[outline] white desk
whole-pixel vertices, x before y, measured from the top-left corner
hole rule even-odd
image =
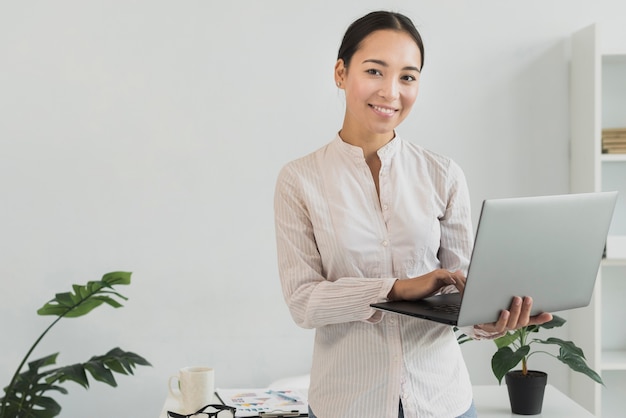
[[[475,404],[480,418],[507,418],[522,417],[522,415],[511,414],[507,388],[505,384],[501,386],[474,386],[473,389]],[[551,385],[547,385],[544,397],[544,401],[541,414],[531,417],[560,418],[593,418],[592,414],[562,393]],[[178,402],[170,396],[167,399],[163,407],[159,418],[167,418],[167,410],[177,410]]]
[[[169,394],[158,418],[167,418],[167,410],[172,411],[179,412],[179,403],[177,399],[170,395]],[[220,404],[222,403],[216,395],[212,402],[216,404]]]
[[[522,417],[522,415],[512,414],[510,408],[507,388],[504,383],[500,386],[474,386],[473,389],[475,404],[477,409],[479,418],[503,418]],[[551,385],[547,385],[544,396],[544,400],[541,414],[529,417],[563,418],[592,418],[595,416]]]

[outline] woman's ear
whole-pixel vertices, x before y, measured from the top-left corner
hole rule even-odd
[[[343,88],[344,84],[344,81],[347,70],[344,64],[344,60],[342,59],[338,59],[335,65],[334,72],[334,77],[336,85],[339,88]]]

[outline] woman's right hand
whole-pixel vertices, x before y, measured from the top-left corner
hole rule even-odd
[[[390,300],[413,300],[425,298],[434,295],[446,286],[453,285],[463,294],[466,278],[461,270],[453,272],[443,269],[438,269],[424,275],[413,278],[398,280],[397,279],[387,297]]]

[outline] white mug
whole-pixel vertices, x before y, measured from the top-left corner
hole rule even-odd
[[[214,384],[214,369],[207,367],[184,367],[179,370],[178,376],[170,376],[168,383],[168,388],[171,395],[178,400],[184,414],[189,414],[195,412],[206,405],[212,403],[215,389]],[[176,388],[171,387],[173,382],[177,382]]]

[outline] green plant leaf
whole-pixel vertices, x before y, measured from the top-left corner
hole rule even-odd
[[[45,418],[51,418],[59,415],[61,410],[61,406],[53,398],[44,396],[38,396],[33,399],[33,409],[19,416],[22,417]]]
[[[61,406],[52,398],[43,396],[39,396],[34,399],[32,403],[27,403],[26,405],[18,404],[8,404],[4,416],[14,418],[52,418],[58,416],[61,410]]]
[[[138,365],[151,366],[151,364],[144,358],[132,352],[128,352],[124,351],[119,348],[114,348],[104,355],[100,356],[94,356],[88,361],[84,363],[79,363],[57,369],[51,372],[46,379],[48,383],[57,381],[60,383],[70,380],[75,382],[86,388],[90,387],[87,376],[87,372],[96,380],[107,384],[116,388],[117,384],[113,373],[124,374],[133,374],[133,369]]]
[[[40,368],[56,364],[57,353],[29,362],[27,370],[18,375],[10,391],[5,388],[5,396],[1,401],[6,404],[3,416],[8,417],[41,417],[45,418],[57,416],[60,412],[61,408],[59,404],[51,398],[43,395],[43,393],[53,390],[63,393],[67,393],[65,389],[50,383],[45,382],[42,378],[45,376],[46,372],[40,371]]]
[[[68,318],[73,318],[83,316],[87,314],[97,307],[101,305],[103,302],[92,297],[89,299],[85,299],[77,300],[74,305],[70,306],[66,311],[64,316]]]
[[[511,345],[515,340],[519,339],[520,333],[520,332],[521,331],[517,330],[513,332],[508,332],[504,335],[494,340],[495,343],[498,349]]]
[[[592,369],[588,366],[583,358],[579,356],[573,355],[571,353],[563,352],[563,350],[557,358],[567,365],[573,370],[584,374],[596,382],[604,385],[604,384],[600,376]]]
[[[113,374],[110,369],[104,366],[104,364],[97,362],[89,362],[84,365],[85,370],[89,372],[95,380],[105,383],[113,387],[117,387],[117,383]]]
[[[551,344],[559,346],[559,354],[556,358],[569,366],[572,370],[580,372],[586,375],[596,382],[603,384],[601,377],[586,364],[583,351],[571,341],[565,341],[558,338],[551,337],[545,340],[539,339],[534,339],[528,343],[527,337],[530,332],[537,332],[541,329],[550,329],[560,327],[566,323],[566,320],[554,314],[553,319],[543,324],[523,327],[513,332],[509,332],[503,336],[495,340],[496,346],[499,348],[492,358],[492,370],[501,385],[501,379],[521,361],[529,356],[531,343]],[[512,350],[517,346],[521,347],[516,351]]]
[[[454,326],[453,330],[457,337],[457,342],[459,345],[473,340],[472,338],[464,333],[462,333],[458,327]]]
[[[118,348],[114,348],[107,353],[104,358],[105,364],[112,369],[124,369],[126,373],[124,374],[133,374],[133,370],[136,365],[151,366],[151,364],[144,358],[132,352],[126,352]]]
[[[58,356],[59,352],[52,354],[36,360],[29,362],[29,370],[36,372],[40,368],[56,364],[56,360]]]
[[[586,364],[585,357],[582,349],[577,346],[571,341],[565,341],[558,338],[551,337],[546,340],[535,340],[536,342],[544,344],[553,344],[559,346],[559,355],[556,357],[562,362],[569,366],[572,370],[583,373],[595,381],[604,385],[604,384],[600,376]]]
[[[541,327],[540,325],[529,325],[525,327],[523,327],[519,330],[523,329],[526,333],[535,332],[533,333],[539,332],[539,331]]]
[[[47,382],[50,383],[58,381],[58,382],[62,383],[68,380],[73,381],[77,383],[87,389],[89,388],[89,382],[83,366],[80,364],[75,364],[67,366],[54,370],[46,379]]]
[[[133,374],[133,368],[137,365],[151,365],[148,361],[139,355],[116,348],[103,356],[92,357],[89,361],[83,364],[76,364],[45,371],[39,369],[56,364],[57,353],[29,362],[27,370],[21,372],[33,351],[42,339],[58,321],[64,317],[76,317],[85,315],[104,303],[116,308],[122,307],[120,300],[127,300],[127,298],[113,290],[113,286],[130,284],[131,272],[112,272],[104,275],[101,280],[88,282],[85,286],[73,285],[72,292],[59,293],[50,301],[37,311],[41,315],[52,315],[58,317],[36,340],[18,366],[8,386],[4,388],[5,396],[0,399],[0,418],[50,418],[59,415],[61,407],[54,399],[43,395],[47,392],[54,391],[64,394],[68,393],[64,387],[57,385],[69,380],[77,383],[85,388],[89,387],[87,372],[96,380],[113,386],[117,385],[113,373],[126,374]]]
[[[73,292],[60,293],[56,294],[54,298],[37,311],[39,315],[49,315],[72,318],[85,315],[104,303],[116,308],[124,306],[115,298],[126,300],[128,299],[120,294],[109,289],[116,285],[126,285],[130,284],[131,272],[112,272],[104,275],[100,281],[90,281],[85,286],[75,285],[72,286]]]
[[[551,329],[563,326],[566,322],[566,320],[556,315],[553,315],[553,319],[552,320],[542,324],[538,326],[539,328],[550,329]]]
[[[585,360],[585,357],[582,349],[577,346],[571,341],[565,341],[561,339],[553,337],[551,337],[545,340],[535,340],[536,342],[544,344],[550,344],[559,345],[561,353],[567,356],[573,356],[580,357]]]
[[[131,272],[126,272],[119,271],[115,272],[108,273],[103,275],[102,281],[106,283],[110,286],[119,285],[129,285],[131,282]]]
[[[457,342],[459,345],[468,342],[473,341],[473,338],[470,337],[465,334],[460,334],[457,338]]]
[[[499,348],[492,358],[492,370],[500,385],[502,379],[508,371],[512,370],[516,365],[520,363],[523,358],[529,353],[530,349],[529,345],[524,345],[514,352],[510,347],[506,346]]]

